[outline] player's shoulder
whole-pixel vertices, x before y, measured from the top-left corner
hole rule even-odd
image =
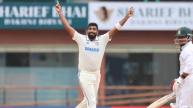
[[[190,47],[189,45],[189,51],[190,49],[193,56],[193,44],[191,43]]]
[[[183,52],[188,55],[193,55],[193,44],[191,43],[189,44],[188,45],[188,46],[184,48],[184,51]]]
[[[98,36],[98,37],[102,37],[109,36],[109,35],[108,31],[107,33],[104,33]]]
[[[86,37],[86,35],[82,34],[77,31],[75,31],[75,35],[82,37]]]
[[[187,50],[193,50],[193,44],[190,42],[187,47]]]

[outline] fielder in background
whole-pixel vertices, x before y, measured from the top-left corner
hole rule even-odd
[[[182,27],[180,28],[179,28],[176,34],[175,40],[175,44],[179,45],[180,47],[180,54],[179,58],[180,62],[180,72],[179,70],[180,75],[176,80],[175,78],[172,88],[173,90],[176,94],[176,104],[171,104],[171,107],[174,108],[193,108],[193,50],[192,37],[193,35],[191,29],[190,29],[186,27]]]
[[[113,29],[102,35],[98,35],[99,31],[98,30],[98,25],[95,23],[89,23],[86,30],[86,35],[81,34],[79,33],[70,26],[63,14],[61,7],[59,3],[57,3],[55,7],[56,10],[63,24],[65,29],[67,32],[77,44],[79,49],[79,61],[78,68],[79,70],[78,75],[79,81],[82,91],[84,95],[84,99],[83,100],[76,108],[96,108],[97,100],[97,95],[99,86],[100,78],[100,71],[102,59],[105,51],[105,48],[107,44],[112,38],[122,27],[128,19],[132,16],[133,16],[133,10],[132,8],[128,9],[128,11],[124,18],[117,23]]]

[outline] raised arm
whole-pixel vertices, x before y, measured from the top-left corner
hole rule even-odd
[[[57,3],[55,7],[56,10],[63,24],[65,29],[69,34],[72,38],[73,36],[75,32],[75,31],[70,25],[67,20],[64,16],[62,12],[62,9],[59,3]]]
[[[114,28],[109,31],[109,34],[111,40],[112,36],[114,36],[121,28],[126,22],[130,17],[132,17],[134,12],[132,7],[130,8],[129,9],[127,13],[124,17],[124,18],[119,21],[115,26]]]

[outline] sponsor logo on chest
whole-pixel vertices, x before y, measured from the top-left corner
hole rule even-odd
[[[92,42],[87,41],[86,44],[85,48],[83,49],[86,51],[95,52],[99,52],[99,42],[98,41]]]
[[[85,46],[85,51],[95,52],[99,52],[99,48],[86,47]]]

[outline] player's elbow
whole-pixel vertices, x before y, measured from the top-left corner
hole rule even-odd
[[[73,37],[73,36],[75,32],[71,27],[66,27],[65,29],[70,36]]]

